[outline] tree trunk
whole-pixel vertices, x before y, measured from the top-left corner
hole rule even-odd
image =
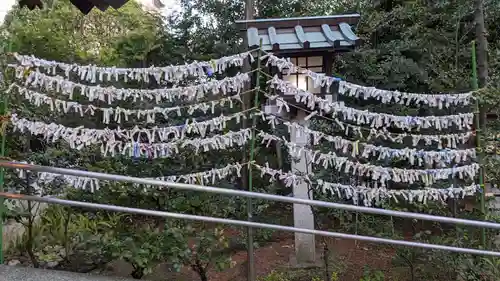
[[[245,19],[249,20],[253,19],[253,0],[245,0]],[[246,93],[243,97],[243,106],[242,110],[246,110],[252,107],[252,93]],[[244,190],[248,190],[248,173],[247,169],[242,169],[241,185]],[[242,150],[243,154],[242,157],[242,162],[245,163],[248,161],[249,148],[247,144],[245,144]],[[252,67],[249,60],[245,60],[242,71],[247,72],[251,71]],[[248,123],[249,123],[247,118],[243,118],[242,123],[242,128],[248,128]],[[243,44],[243,48],[247,50],[248,46],[247,38],[248,37],[244,36]],[[252,81],[244,88],[244,92],[250,90],[252,86]]]
[[[205,267],[204,268],[200,261],[197,257],[195,263],[196,264],[192,264],[191,267],[199,276],[200,277],[200,281],[208,281],[207,271]]]
[[[69,224],[71,220],[71,211],[68,207],[66,210],[67,212],[64,224],[64,241],[65,255],[64,260],[67,262],[69,262],[70,249],[71,237],[69,237]]]
[[[142,278],[144,275],[144,268],[138,267],[134,267],[134,271],[131,274],[132,278],[135,279],[142,279]]]
[[[475,32],[477,45],[476,52],[477,56],[478,76],[478,84],[480,88],[485,87],[487,83],[488,77],[488,50],[487,33],[485,24],[484,9],[484,0],[475,0]],[[486,113],[483,106],[480,110],[480,118],[481,128],[485,130],[486,122]]]
[[[29,256],[34,268],[39,268],[39,263],[33,251],[34,243],[33,231],[34,223],[34,217],[37,213],[33,214],[33,208],[32,203],[31,201],[27,201],[29,214],[28,217],[28,234],[26,246],[26,250],[28,255]]]
[[[247,279],[251,281],[255,280],[254,266],[253,230],[250,226],[247,229],[247,259],[249,263],[248,272],[248,277]],[[245,20],[254,20],[254,0],[245,0]],[[251,93],[246,93],[243,98],[243,109],[246,110],[253,107],[252,102],[253,94],[260,94],[253,92]],[[248,178],[252,176],[249,173],[248,169],[242,169],[242,186],[245,191],[249,190]],[[246,198],[247,202],[247,220],[251,222],[253,214],[252,198]],[[249,157],[248,156],[250,151],[248,145],[245,145],[243,150],[242,161],[244,163],[248,162]],[[243,72],[248,72],[252,69],[249,60],[245,60],[245,63],[243,68]],[[242,124],[243,128],[248,128],[248,118],[243,118]],[[244,48],[247,49],[248,47],[247,36],[244,36]],[[205,272],[203,277],[200,273],[200,278],[204,281],[204,277],[208,281]],[[252,87],[253,82],[248,84]],[[244,90],[249,90],[249,87]]]
[[[330,253],[328,245],[328,241],[327,241],[326,237],[322,237],[323,247],[323,260],[325,268],[325,280],[329,281],[329,280],[333,279],[331,277],[329,265],[329,259]]]

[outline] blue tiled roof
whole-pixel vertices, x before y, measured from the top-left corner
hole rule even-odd
[[[360,38],[353,32],[352,27],[358,22],[360,15],[357,13],[352,15],[342,15],[319,17],[287,18],[277,19],[270,19],[244,20],[235,22],[240,26],[241,31],[246,33],[247,40],[249,48],[258,47],[262,38],[263,49],[269,51],[281,51],[285,52],[300,51],[306,49],[338,49],[354,47],[361,43]]]

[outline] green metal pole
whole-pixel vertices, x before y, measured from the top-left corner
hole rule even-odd
[[[0,124],[1,141],[0,148],[0,157],[5,157],[6,153],[6,125],[2,122],[8,122],[7,118],[8,110],[8,104],[9,100],[6,92],[2,93],[0,108],[0,117],[3,117]],[[3,227],[4,203],[5,198],[0,196],[0,265],[4,263],[3,248],[4,248],[3,239]],[[5,168],[1,167],[0,170],[0,192],[4,192]],[[8,49],[7,48],[8,53],[4,54],[6,56],[11,54],[12,50],[12,42],[9,42]],[[10,80],[6,71],[4,74],[4,83]],[[7,58],[6,58],[5,65],[7,64]]]
[[[251,144],[248,168],[248,191],[253,192],[253,167],[251,163],[254,161],[255,153],[255,133],[257,121],[257,117],[254,113],[252,116]],[[248,281],[254,281],[256,277],[255,272],[254,249],[253,230],[250,226],[248,229],[247,245],[248,243]],[[258,108],[259,104],[260,84],[260,80],[261,62],[260,58],[262,53],[262,39],[261,39],[257,57],[257,66],[255,82],[254,101],[254,108]],[[253,204],[251,198],[247,198],[247,215],[248,221],[253,221]]]
[[[3,249],[3,224],[4,202],[4,198],[0,196],[0,264],[4,264]],[[4,157],[6,148],[6,134],[5,127],[0,123],[1,136],[0,157]],[[5,118],[7,113],[7,108],[8,98],[6,93],[4,92],[2,95],[0,109],[0,117]],[[4,190],[4,182],[5,170],[2,166],[0,169],[0,191],[3,192]],[[1,122],[6,122],[8,121],[3,119]]]
[[[478,99],[476,99],[475,106],[475,129],[476,137],[475,141],[476,145],[477,159],[480,166],[479,175],[479,181],[480,191],[479,195],[480,203],[480,210],[484,219],[486,219],[485,200],[486,202],[486,191],[484,181],[484,169],[482,163],[482,159],[481,155],[482,151],[481,146],[481,139],[480,135],[481,131],[480,122],[480,115],[479,104]],[[477,68],[476,55],[476,50],[475,41],[472,41],[471,49],[472,51],[472,74],[471,85],[473,90],[475,91],[479,89],[478,82]],[[483,248],[486,248],[486,231],[483,227],[481,230],[481,241]]]

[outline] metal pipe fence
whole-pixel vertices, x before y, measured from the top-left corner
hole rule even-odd
[[[360,212],[371,214],[383,215],[422,220],[487,228],[496,229],[500,230],[500,224],[486,221],[479,221],[455,218],[422,214],[359,206],[315,200],[296,198],[292,197],[237,190],[190,184],[187,184],[126,176],[121,175],[92,172],[80,170],[62,168],[34,165],[17,162],[0,161],[0,167],[28,170],[32,171],[91,178],[108,181],[113,181],[133,183],[179,189],[184,190],[204,192],[266,200],[288,203],[299,204],[343,210],[347,211]]]
[[[408,241],[397,240],[374,237],[349,234],[300,228],[271,224],[212,217],[176,213],[142,209],[111,205],[75,201],[46,197],[31,196],[27,195],[12,194],[0,192],[0,196],[12,199],[25,200],[76,207],[127,213],[142,215],[169,218],[182,219],[234,225],[248,227],[270,229],[274,230],[304,233],[336,238],[351,239],[369,242],[421,248],[436,250],[443,250],[460,253],[483,255],[500,257],[500,252],[489,251],[476,249],[461,248],[449,246],[431,244]]]
[[[251,198],[262,199],[280,202],[299,204],[373,214],[385,215],[422,220],[472,226],[495,229],[500,229],[499,223],[461,219],[430,215],[381,209],[313,200],[304,199],[245,191],[163,181],[111,174],[100,173],[77,170],[34,165],[16,162],[0,161],[0,167],[27,170],[57,174],[91,178],[108,181],[115,181],[166,187],[184,190],[196,191]],[[25,195],[0,192],[0,197],[49,203],[70,206],[111,211],[169,218],[193,220],[242,226],[304,233],[337,238],[352,239],[369,242],[447,251],[459,253],[492,256],[500,257],[500,252],[432,244],[375,237],[299,228],[287,226],[229,219],[176,213],[158,211],[103,204],[99,204],[67,200],[55,198]]]

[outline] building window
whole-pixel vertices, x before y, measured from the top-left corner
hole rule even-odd
[[[304,74],[296,73],[291,73],[290,75],[283,77],[288,81],[292,83],[297,87],[302,90],[306,90],[312,93],[321,93],[321,87],[314,87],[314,84],[311,78]],[[291,62],[296,65],[303,69],[307,69],[317,73],[323,73],[323,56],[315,56],[313,57],[301,57],[291,58]]]

